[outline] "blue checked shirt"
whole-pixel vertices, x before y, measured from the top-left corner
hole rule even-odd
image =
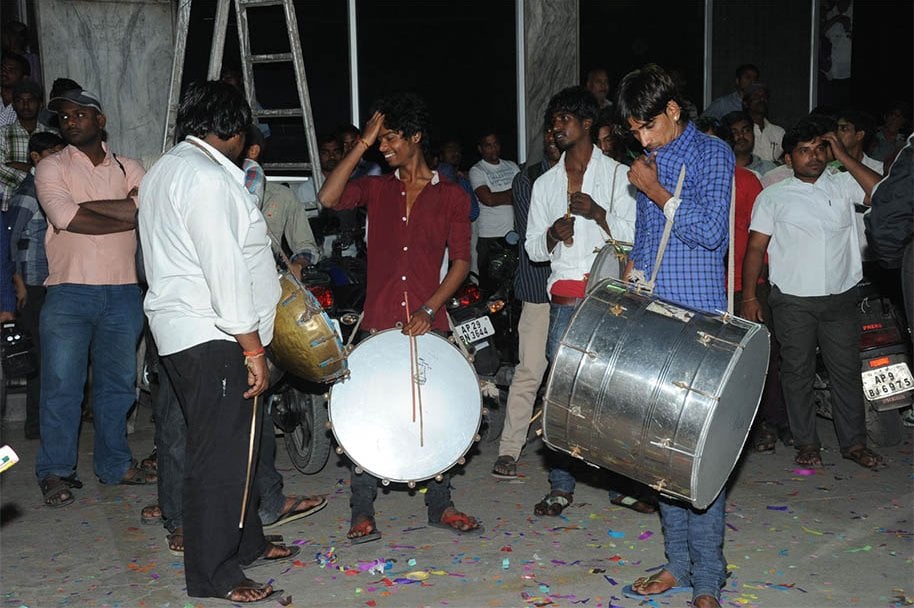
[[[514,281],[515,295],[522,302],[537,303],[549,303],[547,284],[551,271],[550,264],[546,262],[535,263],[530,260],[524,245],[531,200],[533,182],[549,168],[548,162],[544,158],[540,163],[525,168],[515,175],[512,185],[512,195],[514,211],[514,226],[520,237],[518,266]]]
[[[0,199],[2,199],[2,209],[7,209],[14,191],[25,178],[28,172],[8,166],[7,163],[14,162],[29,163],[28,144],[30,134],[21,124],[17,118],[13,123],[0,128]],[[55,129],[45,126],[39,122],[32,133],[49,132],[58,133]]]
[[[691,308],[710,312],[726,310],[725,269],[728,241],[729,210],[735,162],[731,149],[721,140],[701,133],[689,122],[683,133],[669,144],[657,150],[656,162],[660,184],[670,192],[674,193],[682,164],[686,166],[684,185],[679,197],[682,201],[674,217],[672,232],[660,266],[653,294],[659,298]],[[662,210],[640,190],[637,195],[636,233],[630,258],[636,270],[642,270],[648,280],[651,276],[666,220]]]
[[[32,286],[42,286],[48,276],[48,265],[45,247],[45,237],[48,225],[46,217],[38,202],[33,172],[29,173],[13,194],[6,216],[6,223],[10,232],[9,249],[16,273],[20,274],[25,284]]]

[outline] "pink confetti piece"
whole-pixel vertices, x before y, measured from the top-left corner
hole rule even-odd
[[[638,536],[638,540],[645,540],[653,536],[653,532],[649,530],[647,530],[643,532]]]
[[[816,469],[805,469],[799,468],[792,470],[794,474],[802,476],[811,476],[816,475]]]

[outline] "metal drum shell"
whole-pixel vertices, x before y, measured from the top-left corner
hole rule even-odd
[[[348,371],[344,346],[332,323],[314,296],[303,286],[294,281],[286,272],[280,276],[282,294],[277,306],[273,339],[269,348],[278,366],[303,379],[321,383],[330,383],[346,375]]]
[[[725,318],[687,309],[630,291],[627,284],[611,279],[601,281],[575,312],[559,346],[549,374],[544,401],[544,441],[553,448],[649,485],[670,496],[688,501],[700,509],[710,505],[722,489],[741,452],[759,404],[767,370],[769,337],[764,326],[735,317]]]
[[[417,336],[415,345],[420,366],[422,420],[423,426],[420,446],[420,418],[417,405],[416,421],[412,421],[411,367],[409,338],[397,328],[374,333],[360,342],[348,356],[350,375],[330,388],[329,412],[332,430],[338,444],[355,465],[381,480],[400,482],[416,482],[433,478],[449,470],[468,452],[476,438],[482,419],[482,399],[477,374],[459,349],[445,338],[433,333]]]

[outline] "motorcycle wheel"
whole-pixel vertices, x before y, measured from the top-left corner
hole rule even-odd
[[[284,434],[285,447],[295,468],[304,474],[314,474],[322,470],[328,460],[331,449],[331,438],[327,426],[329,418],[326,399],[321,395],[305,393],[291,387],[279,398],[289,400],[286,405],[290,410],[298,413],[299,424]]]
[[[904,434],[904,427],[901,420],[900,411],[896,409],[884,411],[877,411],[868,405],[866,407],[866,422],[867,434],[869,441],[878,446],[883,447],[889,447],[897,445],[902,441]]]

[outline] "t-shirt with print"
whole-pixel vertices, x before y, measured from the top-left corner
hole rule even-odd
[[[487,186],[492,193],[505,191],[511,189],[514,176],[520,171],[518,165],[511,161],[500,159],[499,163],[494,164],[481,160],[471,167],[469,175],[471,185],[474,191],[483,186]],[[501,205],[493,207],[481,203],[479,216],[476,221],[479,238],[490,238],[501,237],[514,228],[513,205]]]

